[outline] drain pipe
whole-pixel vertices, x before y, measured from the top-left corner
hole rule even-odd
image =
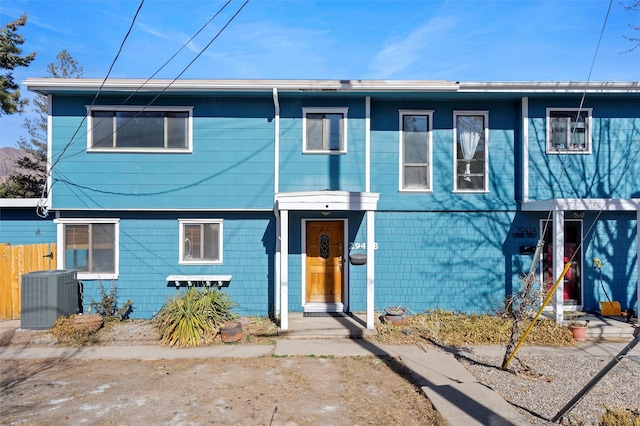
[[[274,105],[274,212],[276,220],[276,233],[275,237],[276,249],[274,263],[275,261],[275,275],[274,283],[275,289],[274,318],[280,314],[281,306],[280,294],[281,290],[281,217],[279,213],[278,207],[275,201],[275,196],[279,190],[279,150],[280,140],[279,136],[280,130],[280,109],[278,89],[274,87],[272,92]]]
[[[274,116],[274,194],[277,194],[279,191],[279,151],[280,139],[279,135],[280,131],[280,108],[278,90],[277,88],[273,88]]]

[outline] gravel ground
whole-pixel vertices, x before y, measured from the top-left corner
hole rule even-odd
[[[504,371],[500,367],[503,361],[502,356],[489,356],[475,354],[471,352],[458,359],[479,382],[493,389],[507,401],[519,410],[522,415],[530,421],[532,425],[549,425],[553,417],[599,372],[611,361],[612,357],[568,354],[564,355],[533,355],[519,356],[530,369],[527,373],[518,375]],[[640,350],[636,347],[610,371],[562,420],[562,424],[583,425],[597,425],[599,417],[604,413],[606,407],[613,408],[640,409],[640,393],[638,385],[640,379]]]

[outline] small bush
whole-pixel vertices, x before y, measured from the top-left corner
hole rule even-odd
[[[640,411],[620,408],[611,408],[607,407],[605,413],[600,417],[598,425],[602,426],[640,426]]]
[[[50,332],[59,342],[79,346],[84,345],[92,341],[95,334],[91,327],[85,324],[75,324],[71,317],[64,316],[57,319]]]
[[[96,301],[93,298],[90,303],[90,309],[96,313],[101,315],[106,322],[126,320],[132,312],[133,303],[131,300],[127,300],[121,307],[118,307],[118,300],[116,284],[112,283],[111,287],[108,293],[106,291],[101,281],[99,283],[99,288],[100,300]]]
[[[160,335],[162,343],[166,345],[179,348],[186,347],[194,347],[210,343],[214,340],[223,324],[238,317],[230,311],[235,305],[227,294],[221,292],[216,289],[198,289],[191,287],[184,292],[176,295],[167,301],[158,313],[155,319],[155,325]]]

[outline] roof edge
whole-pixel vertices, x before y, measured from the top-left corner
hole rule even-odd
[[[31,91],[42,93],[51,93],[61,91],[116,91],[129,92],[133,91],[144,92],[156,91],[172,92],[189,90],[210,91],[228,91],[267,92],[271,95],[274,88],[281,92],[326,92],[397,91],[456,91],[460,88],[458,83],[441,80],[203,80],[175,80],[155,79],[151,80],[137,79],[109,79],[105,81],[101,79],[66,79],[44,78],[30,78],[22,82]]]

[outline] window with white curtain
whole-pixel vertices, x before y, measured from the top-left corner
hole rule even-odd
[[[488,111],[454,111],[454,124],[455,162],[454,169],[455,173],[454,184],[454,190],[461,192],[488,192],[488,166],[487,162],[488,152]]]

